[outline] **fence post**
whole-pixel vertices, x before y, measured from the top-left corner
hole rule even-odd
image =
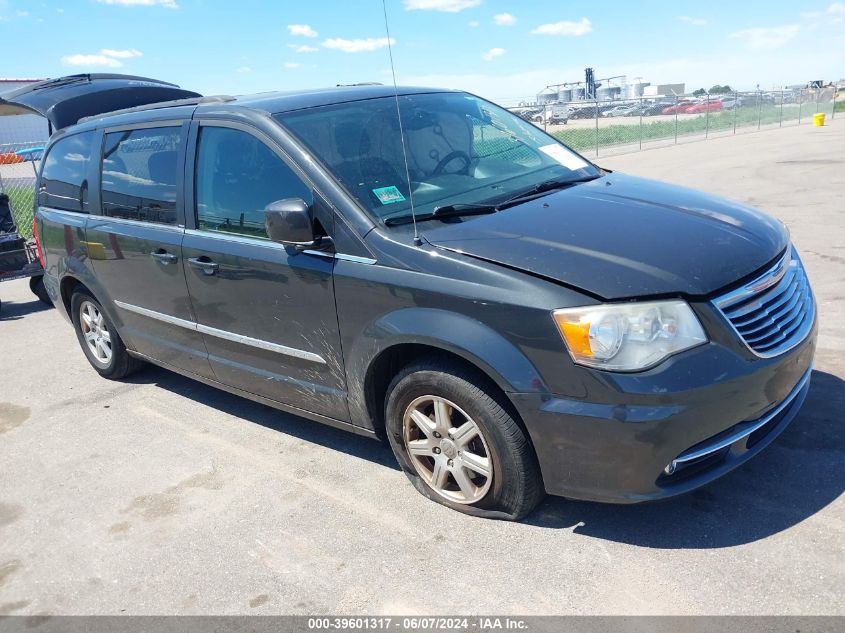
[[[733,120],[733,134],[736,135],[737,121],[737,116],[740,105],[738,92],[735,91],[734,95]]]
[[[710,96],[708,92],[705,108],[706,122],[705,139],[709,138],[709,122],[710,100]]]
[[[836,98],[837,90],[838,89],[834,88],[831,94],[831,119],[832,121],[835,117],[836,105]]]
[[[758,108],[758,132],[761,128],[762,105],[762,91],[758,90],[757,94]]]
[[[675,119],[675,126],[674,143],[677,144],[678,134],[678,111],[679,101],[677,93],[675,96],[675,105],[674,109]]]
[[[639,105],[639,149],[642,150],[643,132],[643,111],[644,99],[641,97]]]
[[[597,98],[594,102],[595,129],[595,155],[598,156],[599,150],[599,130],[598,121],[599,113],[598,102]]]
[[[784,95],[784,91],[782,88],[781,93],[780,109],[779,122],[779,127],[782,127],[783,115]]]
[[[798,122],[799,127],[801,123],[801,122],[804,97],[804,89],[800,89],[802,90],[799,93],[799,103]]]

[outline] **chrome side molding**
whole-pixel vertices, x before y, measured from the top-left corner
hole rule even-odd
[[[121,309],[193,331],[238,343],[320,364],[327,364],[325,359],[317,354],[240,334],[212,327],[124,302],[116,300],[113,302]]]
[[[333,253],[311,249],[305,249],[302,253],[314,256],[325,257],[323,258],[347,261],[369,265],[373,265],[377,263],[376,259],[340,253]]]

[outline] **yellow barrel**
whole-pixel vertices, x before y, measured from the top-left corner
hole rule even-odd
[[[817,127],[824,126],[825,122],[825,113],[817,113],[813,115],[813,125]]]

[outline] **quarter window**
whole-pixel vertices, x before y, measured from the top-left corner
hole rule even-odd
[[[39,205],[69,211],[88,213],[88,168],[91,158],[94,132],[84,132],[63,138],[54,144],[46,157],[42,173],[39,196]]]
[[[102,209],[105,216],[166,224],[177,224],[176,207],[179,147],[182,139],[181,127],[145,129],[108,133],[105,138],[102,168]]]
[[[286,198],[301,198],[311,205],[313,201],[312,191],[281,158],[259,139],[243,131],[224,127],[205,126],[200,129],[199,147],[196,166],[196,201],[198,225],[200,229],[240,234],[252,237],[267,238],[264,221],[264,209],[269,203]]]

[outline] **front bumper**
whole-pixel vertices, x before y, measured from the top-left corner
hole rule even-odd
[[[787,353],[771,359],[753,358],[714,341],[676,356],[654,369],[636,374],[616,374],[579,368],[584,397],[579,399],[542,394],[510,394],[530,434],[542,471],[547,493],[578,499],[618,503],[632,503],[665,498],[688,492],[729,472],[763,450],[794,419],[808,391],[817,330],[816,323],[804,341]]]

